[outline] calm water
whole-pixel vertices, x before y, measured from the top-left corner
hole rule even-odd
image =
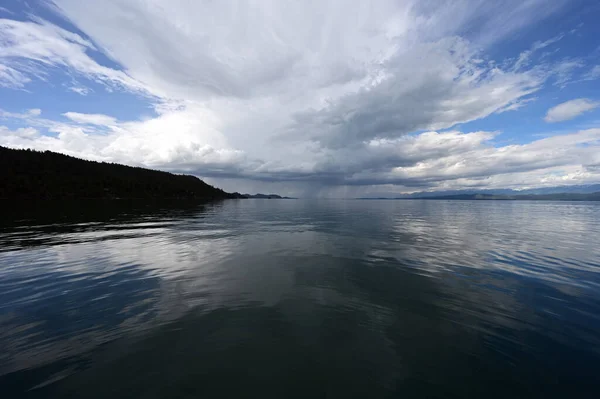
[[[149,398],[212,397],[297,398],[401,397],[405,398],[470,397],[535,398],[598,397],[600,381],[600,203],[425,201],[368,201],[232,200],[210,205],[101,203],[85,206],[45,204],[36,212],[4,205],[0,221],[0,397]]]

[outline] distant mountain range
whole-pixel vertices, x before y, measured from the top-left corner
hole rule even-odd
[[[596,201],[600,201],[600,184],[592,185],[560,186],[522,190],[502,189],[478,190],[452,190],[432,192],[420,192],[409,194],[403,194],[392,196],[364,197],[359,199],[435,199],[458,200],[533,200]]]

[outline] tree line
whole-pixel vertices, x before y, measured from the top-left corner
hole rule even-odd
[[[12,149],[0,146],[0,198],[11,199],[26,199],[101,198],[105,199],[124,198],[165,198],[210,199],[236,198],[236,195],[227,193],[206,183],[197,177],[189,175],[178,175],[166,172],[112,163],[89,161],[49,151],[37,151],[29,149]]]

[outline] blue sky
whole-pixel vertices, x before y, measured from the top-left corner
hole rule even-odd
[[[233,2],[134,0],[36,0],[2,2],[0,13],[0,145],[18,148],[48,149],[88,159],[110,161],[194,174],[228,190],[322,196],[364,196],[428,190],[484,188],[520,188],[600,183],[600,25],[600,3],[591,0],[401,1],[356,2],[352,8],[339,1],[305,2]]]

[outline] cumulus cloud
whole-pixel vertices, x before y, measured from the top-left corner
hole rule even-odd
[[[504,60],[493,61],[487,54],[491,45],[557,11],[565,1],[511,0],[502,4],[477,0],[427,2],[386,0],[373,3],[360,1],[350,7],[343,1],[296,2],[191,1],[108,0],[100,1],[54,0],[50,7],[77,27],[77,33],[37,18],[21,21],[0,18],[0,85],[24,90],[34,81],[48,81],[49,71],[66,70],[72,82],[88,79],[107,88],[125,90],[142,96],[154,106],[155,115],[145,119],[61,110],[60,120],[47,119],[34,112],[0,112],[1,119],[16,120],[38,132],[29,136],[11,129],[1,131],[0,144],[53,150],[91,159],[150,166],[173,171],[195,173],[229,189],[224,178],[258,187],[274,183],[290,191],[297,187],[336,192],[340,186],[355,190],[373,186],[401,189],[543,184],[562,177],[577,181],[596,179],[597,131],[591,130],[520,145],[497,146],[494,142],[501,132],[460,132],[456,125],[523,108],[547,82],[567,85],[574,70],[583,67],[579,59],[567,59],[557,63],[533,64],[534,53],[558,42],[562,35],[532,44],[529,49]],[[89,96],[100,95],[73,82],[68,89]],[[584,145],[568,144],[567,139]]]
[[[0,126],[0,137],[11,138],[15,138],[29,140],[39,137],[39,130],[29,127],[30,128],[17,128],[16,130],[12,130],[5,126]]]
[[[200,111],[181,110],[143,121],[121,122],[107,115],[70,112],[63,114],[69,122],[59,122],[40,117],[40,110],[33,109],[21,114],[11,113],[0,110],[0,117],[6,120],[20,120],[31,126],[49,131],[55,135],[24,135],[21,130],[13,131],[6,129],[0,133],[3,144],[16,148],[29,148],[55,151],[92,160],[118,162],[137,165],[143,165],[176,171],[201,171],[207,175],[231,174],[239,172],[247,163],[243,152],[229,147],[224,137],[209,123],[210,115],[201,115]]]
[[[497,175],[545,170],[549,168],[555,168],[572,165],[583,167],[596,161],[598,152],[598,145],[600,138],[600,129],[590,129],[571,134],[555,136],[535,141],[522,145],[511,145],[500,147],[480,145],[469,151],[456,151],[418,162],[410,166],[394,168],[390,174],[390,178],[435,181],[461,179],[479,179]]]
[[[4,142],[13,147],[57,150],[73,155],[95,160],[116,161],[139,165],[148,165],[178,172],[192,172],[202,176],[242,178],[260,182],[298,182],[307,184],[357,187],[394,185],[402,187],[406,190],[483,187],[507,187],[520,188],[553,183],[584,183],[597,180],[600,176],[597,166],[600,162],[600,129],[592,129],[540,139],[527,144],[496,146],[492,143],[500,133],[482,131],[466,133],[458,131],[437,132],[433,131],[391,139],[373,139],[357,148],[352,147],[328,149],[317,154],[308,162],[301,164],[291,164],[251,158],[246,153],[227,146],[217,129],[189,119],[186,110],[176,117],[174,114],[141,122],[119,122],[111,120],[104,126],[80,125],[79,121],[93,119],[98,115],[79,115],[75,124],[59,124],[33,116],[28,117],[31,125],[45,126],[56,133],[56,137],[40,136],[35,129],[11,131],[5,128],[0,131]],[[205,129],[205,139],[200,142],[193,142],[195,129]],[[164,128],[177,126],[175,137],[164,135]],[[109,130],[104,134],[97,134],[100,128]]]
[[[564,121],[572,119],[596,108],[600,106],[600,102],[596,102],[583,98],[568,101],[560,104],[549,109],[544,119],[547,122],[551,123]]]

